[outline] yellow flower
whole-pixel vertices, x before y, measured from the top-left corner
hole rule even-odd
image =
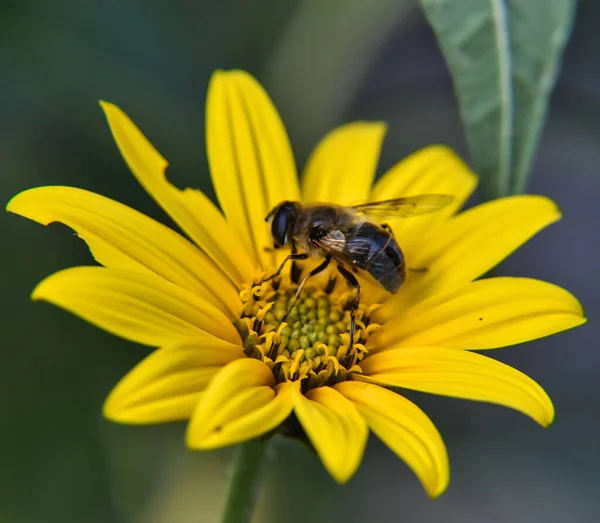
[[[52,186],[29,189],[13,198],[6,209],[44,224],[60,221],[76,231],[101,266],[64,269],[41,282],[33,292],[33,300],[47,300],[116,335],[157,349],[125,376],[108,397],[103,411],[108,418],[123,423],[146,424],[188,419],[187,444],[194,449],[217,448],[260,436],[298,421],[329,472],[340,482],[346,482],[358,468],[370,429],[412,468],[431,496],[437,496],[448,486],[449,468],[445,446],[432,421],[414,404],[387,386],[500,404],[520,411],[547,427],[555,416],[550,398],[536,382],[513,368],[473,351],[522,343],[580,325],[585,321],[579,301],[560,287],[534,279],[502,277],[476,280],[561,214],[552,201],[542,196],[512,196],[456,213],[474,189],[477,180],[462,161],[444,146],[427,147],[397,164],[372,186],[385,126],[382,122],[358,122],[345,125],[328,134],[312,154],[299,187],[293,156],[284,127],[268,95],[252,77],[243,71],[218,72],[211,79],[207,103],[207,150],[213,182],[223,213],[199,190],[177,188],[165,179],[166,161],[119,108],[109,103],[101,103],[122,156],[139,182],[180,227],[187,237],[112,199],[77,188]],[[356,344],[349,350],[349,312],[344,308],[351,294],[334,269],[310,281],[285,323],[281,323],[298,282],[298,268],[269,283],[259,283],[275,270],[285,253],[274,251],[265,215],[282,200],[318,201],[348,204],[422,193],[454,194],[454,203],[440,212],[390,223],[411,268],[404,286],[393,296],[365,282],[357,316]]]

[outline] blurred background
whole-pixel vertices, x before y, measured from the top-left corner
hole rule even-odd
[[[171,163],[169,178],[178,185],[199,187],[212,196],[204,145],[204,100],[209,77],[213,69],[239,67],[249,70],[265,84],[283,116],[300,166],[327,129],[352,119],[381,119],[390,122],[379,172],[414,150],[431,143],[448,143],[466,157],[466,146],[448,73],[435,40],[415,2],[394,0],[170,1],[113,0],[44,2],[33,0],[3,0],[0,6],[0,192],[4,202],[20,190],[37,185],[65,184],[86,188],[128,204],[164,222],[169,222],[128,172],[114,144],[97,102],[101,98],[121,105]],[[546,431],[523,416],[500,407],[422,395],[411,395],[437,423],[449,449],[453,476],[447,493],[431,502],[407,467],[372,436],[360,472],[343,488],[332,481],[316,457],[295,443],[279,441],[273,447],[254,522],[267,522],[589,522],[600,521],[600,327],[600,254],[598,200],[600,193],[600,132],[599,3],[582,1],[580,7],[533,172],[531,191],[552,196],[564,212],[564,220],[544,231],[501,266],[500,274],[536,277],[562,285],[581,299],[590,320],[587,326],[551,338],[494,352],[494,356],[537,378],[554,400],[557,414],[555,424]],[[191,454],[183,446],[184,426],[130,427],[111,424],[100,417],[102,401],[119,378],[147,353],[146,349],[117,339],[50,305],[30,302],[29,294],[35,283],[55,270],[91,261],[85,245],[63,226],[44,227],[12,215],[2,216],[1,303],[3,340],[0,391],[1,416],[0,522],[182,523],[218,521],[224,497],[231,450]]]

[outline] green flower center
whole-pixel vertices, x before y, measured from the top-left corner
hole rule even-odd
[[[379,325],[370,322],[370,315],[377,305],[365,305],[360,302],[356,315],[354,342],[350,349],[350,303],[354,292],[328,292],[318,288],[305,288],[295,300],[297,285],[281,290],[278,285],[264,284],[241,291],[240,296],[244,305],[242,314],[236,325],[242,338],[246,356],[261,360],[271,368],[277,383],[300,380],[304,390],[345,380],[351,372],[361,373],[359,364],[366,354],[365,344],[368,337]]]

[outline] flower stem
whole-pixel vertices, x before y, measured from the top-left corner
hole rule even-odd
[[[263,468],[262,458],[268,443],[255,439],[241,444],[237,447],[225,508],[222,519],[222,523],[247,523],[251,521],[260,484],[260,476]]]

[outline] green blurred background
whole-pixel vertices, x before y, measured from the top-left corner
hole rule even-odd
[[[0,185],[3,202],[25,187],[55,184],[75,185],[104,194],[169,223],[129,174],[116,149],[97,103],[100,98],[117,103],[134,119],[171,164],[169,176],[177,185],[200,187],[213,197],[204,150],[204,100],[209,76],[215,68],[242,67],[263,81],[281,111],[300,165],[324,131],[352,119],[383,119],[390,123],[379,172],[418,147],[433,143],[448,143],[466,156],[466,147],[448,73],[433,36],[415,2],[392,0],[196,1],[82,0],[5,0],[0,5]],[[553,427],[545,431],[523,416],[499,407],[411,394],[436,422],[448,445],[452,469],[451,488],[438,500],[430,501],[408,468],[372,436],[364,462],[355,478],[345,488],[334,484],[316,458],[295,443],[278,441],[271,454],[254,522],[591,522],[600,521],[600,405],[598,328],[600,265],[598,198],[600,194],[600,70],[598,66],[600,4],[584,0],[580,7],[533,173],[532,191],[550,195],[563,208],[564,219],[534,239],[501,267],[501,274],[533,276],[560,284],[579,296],[590,318],[589,324],[570,333],[493,353],[539,380],[555,401],[557,417]],[[28,293],[41,278],[61,268],[91,262],[86,246],[61,225],[45,228],[10,214],[2,217],[2,347],[0,522],[180,523],[217,521],[224,496],[230,450],[190,454],[183,447],[183,425],[140,427],[114,426],[101,418],[102,400],[121,376],[147,353],[144,349],[111,336],[50,305],[31,303]]]

